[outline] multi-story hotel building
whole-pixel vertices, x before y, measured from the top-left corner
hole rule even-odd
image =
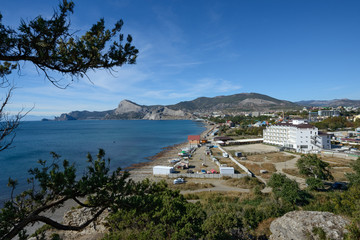
[[[322,149],[331,149],[330,135],[324,134],[319,134],[318,129],[315,127],[307,123],[306,120],[295,119],[290,122],[282,123],[275,124],[264,129],[263,132],[264,143],[272,144],[294,149],[298,152],[303,152],[318,151]]]

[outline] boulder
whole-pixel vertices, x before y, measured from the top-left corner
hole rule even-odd
[[[319,239],[319,234],[315,233],[320,231],[326,234],[326,239],[343,239],[344,235],[347,231],[345,228],[350,222],[341,216],[329,212],[307,211],[292,211],[277,219],[272,222],[270,226],[270,230],[272,233],[269,240],[298,240]]]

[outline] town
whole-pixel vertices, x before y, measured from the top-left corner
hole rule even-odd
[[[153,167],[153,175],[159,177],[164,176],[174,179],[173,184],[192,182],[196,179],[222,179],[223,177],[232,178],[255,177],[265,184],[273,173],[284,173],[290,178],[296,180],[302,187],[306,187],[305,178],[299,174],[296,164],[301,154],[314,154],[335,167],[331,170],[335,178],[329,185],[338,186],[339,184],[345,185],[345,173],[351,171],[349,164],[360,156],[360,119],[359,108],[340,107],[336,109],[322,108],[305,108],[300,111],[269,113],[262,113],[256,112],[235,116],[223,115],[215,113],[204,120],[197,120],[206,122],[208,129],[203,135],[188,136],[188,143],[184,148],[178,149],[178,156],[168,160],[168,164]],[[212,180],[212,184],[217,184]]]

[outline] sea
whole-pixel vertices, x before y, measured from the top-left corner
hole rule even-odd
[[[36,121],[22,122],[16,130],[16,135],[13,143],[10,148],[0,152],[0,206],[6,201],[10,199],[11,190],[7,185],[9,178],[16,179],[18,183],[15,193],[19,193],[29,188],[26,181],[29,177],[28,170],[31,168],[40,167],[38,160],[45,160],[49,163],[52,163],[52,155],[49,153],[54,152],[61,156],[60,160],[67,159],[71,163],[75,163],[78,175],[82,174],[87,167],[86,157],[89,152],[95,157],[99,149],[105,149],[106,157],[111,159],[110,168],[114,170],[119,167],[125,168],[135,164],[150,161],[146,158],[156,155],[165,147],[185,142],[188,135],[197,135],[205,130],[203,123],[187,120],[161,120],[157,121],[141,120],[85,120],[83,121]]]

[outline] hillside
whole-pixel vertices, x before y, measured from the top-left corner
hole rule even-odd
[[[198,98],[192,101],[187,101],[181,102],[177,104],[168,106],[169,108],[176,109],[180,109],[190,111],[200,112],[223,111],[266,111],[271,110],[294,109],[300,107],[292,102],[276,99],[266,95],[255,93],[241,93],[239,94],[232,95],[226,96],[218,96],[213,98],[209,98],[205,97]]]
[[[348,107],[360,107],[360,100],[341,99],[335,99],[333,100],[314,100],[300,101],[295,103],[298,104],[298,105],[312,107],[310,106],[317,107],[337,107],[341,106]]]

